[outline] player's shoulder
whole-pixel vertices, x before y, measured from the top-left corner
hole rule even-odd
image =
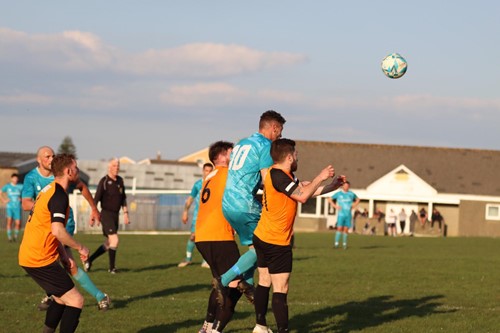
[[[27,183],[25,182],[33,179],[38,175],[37,169],[35,168],[31,170],[25,175],[24,179],[24,183]]]
[[[241,145],[246,144],[250,144],[258,147],[269,146],[271,145],[271,141],[260,133],[257,132],[244,139],[240,140],[239,144]]]

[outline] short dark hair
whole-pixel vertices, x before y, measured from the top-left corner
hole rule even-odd
[[[268,110],[263,113],[260,118],[259,125],[259,129],[263,129],[264,125],[274,121],[278,123],[282,126],[284,125],[286,121],[284,117],[279,113],[273,110]]]
[[[15,177],[19,178],[19,175],[16,173],[12,173],[11,176],[11,178]]]
[[[270,153],[272,158],[275,163],[279,163],[284,161],[284,160],[288,154],[293,154],[295,151],[295,146],[296,144],[294,140],[283,138],[275,140],[276,141],[272,142],[271,149]]]
[[[210,145],[209,150],[209,158],[211,162],[215,164],[215,161],[220,154],[225,152],[234,147],[233,143],[226,141],[218,141]]]
[[[63,175],[63,173],[64,169],[68,167],[72,164],[76,157],[72,154],[61,153],[63,154],[57,154],[53,159],[51,165],[51,170],[53,174],[55,177],[59,177]]]
[[[213,168],[213,167],[212,163],[206,162],[208,163],[204,163],[202,167],[202,169],[206,168],[207,167]]]

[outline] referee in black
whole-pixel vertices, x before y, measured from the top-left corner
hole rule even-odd
[[[94,199],[95,204],[101,202],[101,221],[103,233],[106,238],[106,240],[89,258],[84,264],[85,271],[90,271],[93,261],[107,251],[109,254],[109,272],[113,274],[118,273],[115,265],[116,257],[116,253],[119,242],[118,234],[119,216],[120,209],[123,209],[124,219],[124,224],[130,224],[129,220],[125,189],[123,178],[118,175],[120,168],[120,161],[116,158],[112,158],[108,165],[108,174],[100,180],[97,189]]]

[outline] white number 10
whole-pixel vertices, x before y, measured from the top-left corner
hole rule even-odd
[[[230,170],[237,170],[241,169],[244,164],[245,161],[251,148],[251,145],[242,145],[244,146],[237,145],[233,150],[232,154],[233,156],[230,162],[229,167]]]

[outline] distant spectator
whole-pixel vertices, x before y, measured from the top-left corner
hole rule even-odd
[[[378,219],[377,220],[379,224],[383,219],[384,221],[385,216],[385,212],[384,214],[380,209],[377,209],[375,213],[374,212],[374,216]]]
[[[444,221],[444,219],[439,211],[435,208],[434,208],[432,212],[431,221],[431,228],[435,227],[434,226],[434,224],[436,221],[439,225],[439,230],[441,233],[442,227],[442,225]]]
[[[410,234],[413,235],[415,228],[416,221],[418,220],[418,217],[415,211],[416,210],[412,210],[411,214],[409,218],[410,224]]]
[[[427,219],[428,216],[426,211],[425,208],[422,208],[419,212],[419,219],[422,227],[426,227],[425,226]]]
[[[405,233],[406,221],[407,216],[404,208],[401,208],[401,211],[400,211],[398,216],[399,220],[399,225],[401,228],[401,234],[403,234]]]
[[[385,221],[387,225],[387,234],[390,236],[396,236],[396,228],[397,216],[393,209],[390,209],[389,213],[386,215],[385,220]]]

